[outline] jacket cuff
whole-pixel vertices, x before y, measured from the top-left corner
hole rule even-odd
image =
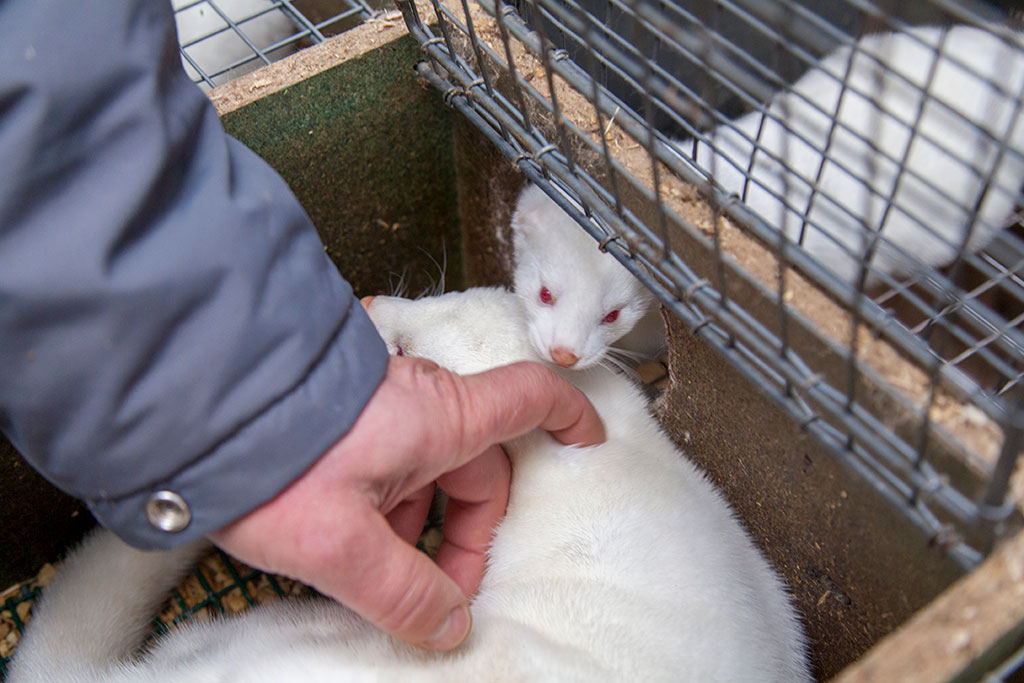
[[[386,347],[362,307],[354,298],[347,317],[325,354],[300,384],[217,448],[164,481],[155,482],[148,488],[117,499],[95,499],[86,501],[98,521],[133,546],[143,549],[165,549],[178,546],[219,529],[273,498],[306,470],[348,431],[384,376],[388,360]]]

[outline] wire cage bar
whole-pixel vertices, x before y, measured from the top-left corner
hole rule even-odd
[[[283,58],[304,47],[323,42],[326,38],[349,29],[377,15],[383,4],[380,0],[342,0],[338,2],[325,2],[321,0],[172,0],[183,66],[192,79],[207,90],[255,69]]]
[[[412,1],[398,4],[427,59],[417,69],[469,120],[693,331],[717,349],[966,568],[976,565],[1019,518],[1014,475],[1024,422],[1021,376],[1024,371],[1024,246],[1016,216],[1024,175],[1024,39],[1006,10],[978,2],[938,0],[920,3],[837,0],[825,3],[739,0],[519,0],[512,5],[498,0],[431,0],[432,17],[422,17]],[[741,292],[756,292],[771,312],[756,311]]]

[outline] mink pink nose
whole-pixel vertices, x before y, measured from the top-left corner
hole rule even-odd
[[[556,364],[562,367],[568,368],[574,365],[578,362],[579,358],[576,354],[563,347],[557,347],[551,351],[551,358]]]
[[[360,299],[361,304],[365,310],[368,310],[371,304],[375,297],[376,296],[370,295],[371,296],[366,296]]]

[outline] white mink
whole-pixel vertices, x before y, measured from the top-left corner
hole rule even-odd
[[[543,359],[561,366],[581,369],[593,366],[609,356],[609,346],[649,358],[655,357],[664,349],[664,334],[658,306],[653,294],[611,255],[600,252],[597,243],[539,187],[530,184],[520,193],[512,219],[515,262],[514,289],[521,298],[528,314],[528,336],[533,347]]]
[[[798,241],[805,214],[809,220],[802,246],[842,281],[856,284],[872,230],[882,235],[871,261],[872,269],[898,278],[952,262],[963,243],[973,207],[980,201],[978,217],[966,247],[970,252],[982,249],[1000,229],[1012,224],[1024,174],[1024,119],[1013,116],[1024,84],[1024,50],[1018,32],[1006,42],[984,28],[959,25],[948,29],[932,26],[866,36],[827,55],[788,90],[770,101],[767,118],[757,111],[717,127],[707,134],[717,151],[701,141],[694,158],[727,191],[742,196],[748,167],[753,180],[746,189],[745,202],[771,226],[780,227],[791,240]],[[693,140],[677,143],[685,155],[693,152]],[[944,35],[933,80],[927,78]],[[830,158],[816,182],[825,149]],[[987,174],[992,173],[991,187],[982,195]],[[999,157],[1000,141],[1005,139],[1009,149]],[[894,206],[885,216],[885,207],[891,197]],[[868,283],[877,282],[877,273],[870,274]],[[848,63],[851,69],[842,88]],[[905,169],[898,165],[906,154]]]
[[[42,600],[15,657],[10,683],[41,681],[339,681],[583,681],[810,682],[801,627],[783,586],[706,476],[678,451],[647,411],[646,401],[630,381],[606,368],[563,374],[585,391],[604,421],[608,441],[589,448],[563,446],[539,430],[504,445],[514,468],[507,515],[496,529],[483,582],[472,606],[474,626],[469,640],[452,654],[421,651],[384,636],[345,608],[326,600],[280,601],[251,612],[206,623],[185,625],[132,658],[151,613],[197,551],[195,547],[168,553],[143,553],[129,548],[104,531],[94,536],[64,564]],[[536,356],[525,339],[526,319],[515,295],[500,289],[479,289],[413,301],[377,296],[367,308],[392,351],[427,357],[464,374]]]
[[[199,41],[184,49],[204,73],[210,74],[252,55],[253,51],[245,42],[208,3],[191,0],[172,0],[179,43],[185,45],[194,41]],[[295,26],[281,8],[274,8],[270,0],[215,0],[217,6],[232,20],[257,48],[264,51],[271,46],[286,39],[296,32]],[[226,82],[265,65],[262,60],[256,58],[214,78],[216,85]],[[274,50],[274,56],[279,58],[295,51],[294,42]],[[182,63],[190,78],[196,80],[199,75],[189,62],[182,57]]]

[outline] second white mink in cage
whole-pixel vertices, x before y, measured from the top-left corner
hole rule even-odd
[[[861,262],[870,254],[869,286],[883,273],[899,278],[952,262],[963,245],[969,252],[983,249],[999,230],[1013,223],[1024,171],[1024,117],[1017,112],[1024,82],[1024,43],[1016,31],[1006,41],[989,30],[967,26],[942,27],[928,26],[867,36],[831,52],[788,90],[770,101],[766,118],[756,111],[715,128],[696,146],[695,159],[725,190],[738,195],[771,226],[781,226],[787,236],[805,249],[840,279],[856,285],[861,273]],[[686,155],[693,151],[693,141],[677,143]],[[873,251],[869,251],[873,231],[881,235]]]
[[[665,343],[660,311],[653,294],[612,256],[599,250],[597,242],[591,237],[539,187],[530,184],[520,193],[512,220],[515,257],[514,289],[523,301],[528,317],[529,342],[540,356],[560,366],[581,369],[593,366],[605,360],[655,358],[663,351]]]

